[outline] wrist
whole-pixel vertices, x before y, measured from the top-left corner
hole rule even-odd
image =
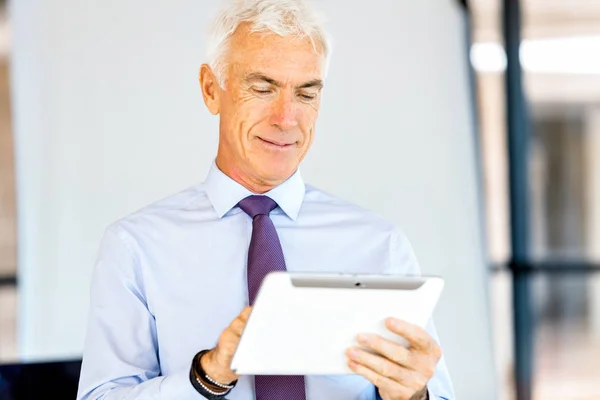
[[[194,356],[190,370],[190,381],[195,390],[205,398],[211,400],[218,400],[225,399],[225,396],[235,387],[237,380],[233,382],[229,385],[223,384],[210,377],[203,368],[201,361],[209,352],[209,350],[203,350]],[[208,359],[207,365],[211,365],[211,359]]]
[[[193,372],[193,377],[204,389],[208,389],[209,393],[212,394],[224,395],[228,393],[231,389],[226,389],[211,383],[205,378],[207,377],[202,375],[195,367],[192,372]]]
[[[200,356],[199,363],[201,368],[205,373],[210,378],[218,383],[225,385],[229,385],[236,381],[238,377],[231,371],[229,367],[224,367],[220,365],[215,356],[215,348]]]

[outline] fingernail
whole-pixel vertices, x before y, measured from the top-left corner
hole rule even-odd
[[[359,343],[363,345],[368,345],[368,344],[370,340],[369,336],[365,334],[359,334],[357,337]]]
[[[348,355],[352,358],[356,358],[358,355],[358,349],[353,347],[348,350]]]

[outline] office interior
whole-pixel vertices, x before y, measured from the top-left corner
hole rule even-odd
[[[424,273],[442,275],[448,284],[434,315],[458,398],[510,400],[599,400],[600,394],[600,160],[600,3],[592,0],[426,0],[411,2],[324,0],[318,3],[329,15],[335,43],[316,144],[302,168],[307,181],[377,211],[402,226],[414,246]],[[0,398],[10,390],[10,381],[28,365],[39,375],[63,380],[60,396],[75,397],[93,261],[103,228],[118,217],[203,179],[215,148],[217,123],[204,111],[195,73],[202,60],[202,35],[213,7],[205,2],[92,2],[84,6],[73,0],[58,4],[3,0],[0,6]],[[40,381],[22,376],[21,385],[40,386]],[[21,391],[21,398],[31,398],[33,392]]]

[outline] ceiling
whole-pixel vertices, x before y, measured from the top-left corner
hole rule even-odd
[[[596,0],[521,0],[523,25],[522,35],[524,39],[552,37],[600,35],[600,1]],[[474,37],[476,41],[500,41],[501,35],[501,8],[502,0],[471,0],[470,4],[473,14]]]

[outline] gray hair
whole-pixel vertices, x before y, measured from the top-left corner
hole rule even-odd
[[[310,38],[316,51],[315,40],[323,46],[324,70],[324,77],[328,68],[331,49],[331,41],[323,26],[325,21],[322,14],[316,12],[306,0],[231,0],[217,15],[212,25],[209,35],[207,49],[208,63],[215,74],[221,88],[225,87],[227,64],[225,58],[228,50],[230,38],[241,23],[249,23],[251,32],[270,32],[284,37],[292,35]]]

